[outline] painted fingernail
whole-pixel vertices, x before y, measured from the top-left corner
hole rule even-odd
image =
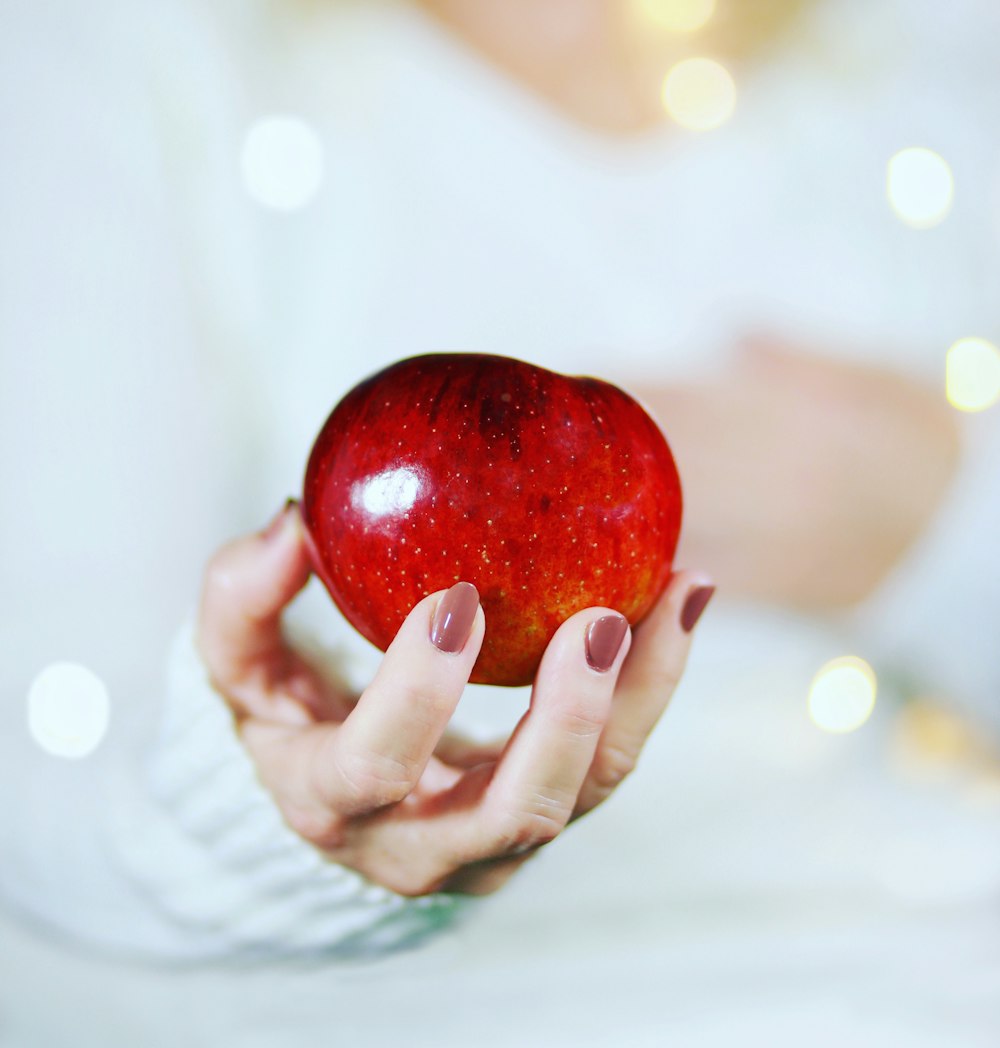
[[[271,541],[281,532],[291,509],[296,503],[295,498],[288,498],[282,508],[272,520],[262,534],[262,538],[266,541]]]
[[[616,614],[601,617],[588,626],[585,636],[585,651],[588,664],[594,669],[600,672],[606,672],[611,668],[619,652],[628,628],[628,622],[622,615]]]
[[[716,590],[715,585],[701,585],[692,589],[687,596],[680,615],[680,623],[684,631],[690,633],[695,626]]]
[[[478,592],[475,586],[466,582],[459,582],[450,588],[444,595],[439,603],[434,615],[430,635],[431,642],[442,651],[449,653],[458,653],[463,649],[471,633],[477,611],[480,605]]]

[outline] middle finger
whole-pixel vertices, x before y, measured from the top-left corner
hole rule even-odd
[[[617,677],[631,640],[625,617],[608,609],[592,608],[579,612],[563,623],[548,646],[536,679],[530,707],[516,728],[499,761],[478,811],[479,825],[471,861],[529,850],[554,838],[566,824],[573,810],[610,710]]]

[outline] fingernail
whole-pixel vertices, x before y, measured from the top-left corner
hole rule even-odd
[[[611,668],[619,652],[628,628],[628,621],[620,613],[599,618],[589,625],[585,635],[585,651],[588,664],[594,669],[600,672],[606,672]]]
[[[713,585],[700,585],[690,591],[683,606],[680,617],[680,623],[684,632],[691,633],[717,588]]]
[[[466,582],[459,582],[450,588],[443,596],[436,609],[431,628],[430,637],[433,644],[441,650],[448,653],[458,653],[463,649],[470,635],[480,603],[478,591],[474,585]]]
[[[267,527],[262,533],[262,538],[266,541],[271,541],[282,531],[284,524],[291,509],[296,503],[295,498],[288,498],[282,508],[275,516]]]

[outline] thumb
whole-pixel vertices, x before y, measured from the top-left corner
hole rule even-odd
[[[223,688],[241,682],[254,666],[281,653],[285,646],[281,625],[281,612],[304,587],[310,576],[310,566],[298,503],[291,499],[264,531],[235,539],[222,547],[211,557],[205,571],[195,641],[215,684]]]

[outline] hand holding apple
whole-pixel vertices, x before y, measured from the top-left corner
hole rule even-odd
[[[634,625],[642,621],[668,582],[681,521],[681,491],[675,464],[662,433],[636,401],[615,387],[593,378],[572,378],[508,358],[475,354],[434,354],[401,361],[355,387],[336,407],[315,441],[305,476],[303,515],[314,568],[348,621],[384,652],[412,607],[428,594],[464,579],[477,587],[486,616],[486,637],[471,680],[511,686],[531,683],[546,646],[561,623],[583,608],[602,605],[618,610]]]
[[[690,632],[712,591],[702,577],[681,571],[633,635],[627,628],[607,632],[618,617],[613,608],[583,608],[560,626],[547,647],[535,683],[531,705],[512,737],[499,747],[458,746],[443,734],[479,653],[486,625],[482,611],[463,585],[425,597],[408,614],[370,686],[357,698],[337,683],[336,667],[314,665],[288,645],[281,626],[282,610],[310,579],[309,556],[298,508],[292,504],[264,532],[235,539],[215,553],[206,571],[196,630],[196,642],[214,686],[234,712],[240,736],[286,822],[310,844],[377,883],[408,896],[446,890],[479,894],[496,890],[537,847],[555,837],[569,821],[601,803],[633,767],[643,743],[665,707],[682,672],[690,645]],[[594,634],[604,632],[599,666],[594,664]],[[454,615],[442,637],[442,611]]]

